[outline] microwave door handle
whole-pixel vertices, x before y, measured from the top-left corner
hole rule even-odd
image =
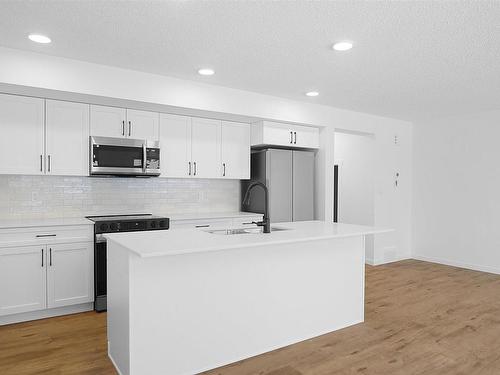
[[[146,140],[143,144],[143,173],[146,173],[147,154],[146,144]]]

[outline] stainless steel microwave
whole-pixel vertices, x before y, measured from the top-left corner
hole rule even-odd
[[[160,149],[158,141],[153,141],[123,138],[119,138],[92,136],[90,138],[90,175],[111,175],[134,176],[156,176],[160,175]]]

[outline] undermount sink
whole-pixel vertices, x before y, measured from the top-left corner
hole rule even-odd
[[[228,235],[249,234],[263,234],[263,228],[261,227],[256,227],[254,228],[249,228],[227,229],[223,229],[207,230],[205,231],[212,234],[223,235]],[[272,227],[271,228],[271,232],[289,230],[288,228]]]

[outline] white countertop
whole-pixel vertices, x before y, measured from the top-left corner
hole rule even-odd
[[[67,218],[39,218],[7,219],[0,219],[0,229],[16,228],[37,227],[62,226],[85,225],[93,225],[94,223],[84,217],[71,217]],[[263,215],[249,212],[240,212],[236,211],[234,212],[218,212],[196,213],[176,214],[160,213],[156,212],[153,214],[169,217],[172,221],[183,220],[211,219],[230,218],[234,218],[250,216],[259,216]]]
[[[74,217],[72,218],[41,218],[19,219],[0,219],[0,229],[16,228],[31,227],[39,227],[62,226],[91,225],[93,225],[93,222],[83,217]]]
[[[249,212],[241,212],[237,211],[235,212],[218,212],[196,213],[176,214],[160,213],[156,212],[153,214],[169,217],[171,221],[187,220],[210,219],[233,218],[262,216],[262,214],[255,213]]]
[[[179,229],[163,231],[137,232],[106,234],[106,238],[117,243],[142,257],[149,257],[175,255],[249,247],[296,242],[303,242],[326,239],[358,236],[390,232],[393,229],[384,229],[365,226],[346,224],[329,223],[321,221],[308,221],[306,222],[295,222],[274,224],[270,227],[286,228],[290,230],[277,231],[267,234],[248,234],[226,235],[215,234],[199,229]]]

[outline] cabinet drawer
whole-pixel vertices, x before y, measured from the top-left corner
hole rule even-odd
[[[201,228],[224,227],[231,227],[233,223],[232,219],[201,219],[197,220],[172,220],[170,223],[170,229],[191,228]]]
[[[77,225],[75,226],[64,226],[42,227],[30,227],[16,228],[0,229],[0,246],[13,246],[43,244],[71,242],[93,241],[93,225]]]
[[[233,219],[233,226],[238,227],[254,226],[256,225],[251,222],[255,222],[262,221],[263,217],[264,216],[250,216],[246,217],[242,217]]]

